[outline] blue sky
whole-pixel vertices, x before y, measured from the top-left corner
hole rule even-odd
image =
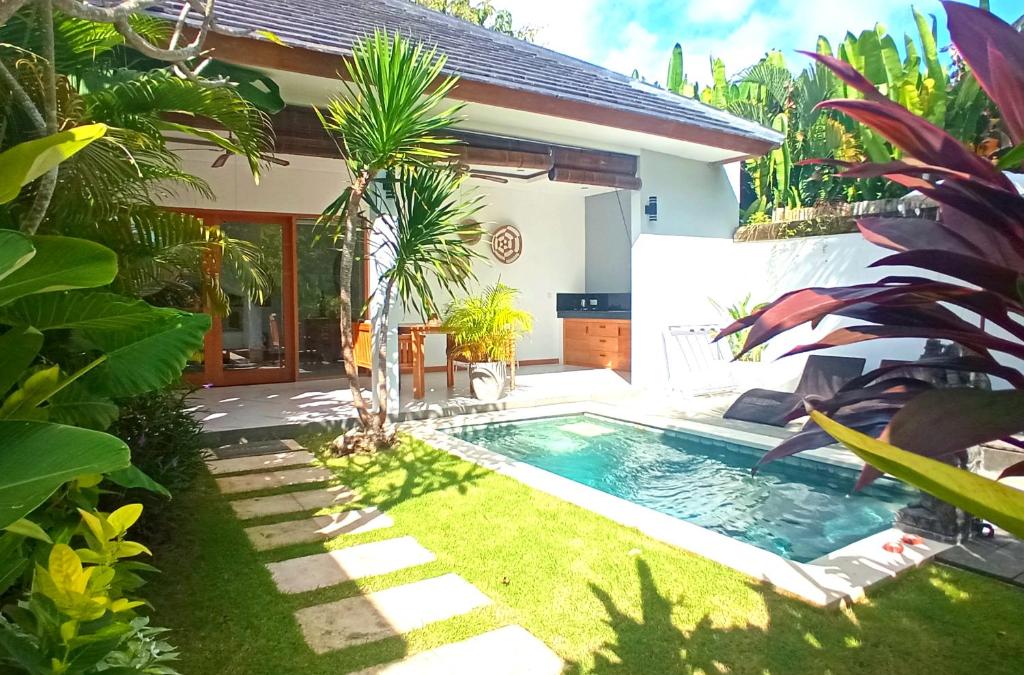
[[[768,48],[781,48],[794,69],[804,64],[796,49],[813,49],[818,35],[825,34],[835,45],[849,29],[857,33],[881,21],[897,37],[906,32],[917,35],[909,2],[894,0],[492,0],[493,5],[511,10],[518,23],[536,27],[540,44],[627,74],[637,67],[649,81],[663,81],[671,47],[678,41],[684,45],[686,69],[691,81],[708,82],[710,55],[724,58],[730,74],[756,61]],[[991,0],[992,11],[1011,21],[1024,14],[1024,0]],[[913,4],[923,12],[939,15],[940,45],[948,42],[943,12],[939,0],[919,0]]]

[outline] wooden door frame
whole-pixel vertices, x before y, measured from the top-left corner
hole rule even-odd
[[[208,225],[220,226],[224,222],[238,222],[258,224],[279,224],[282,228],[282,277],[281,282],[284,348],[285,352],[284,368],[271,371],[250,370],[225,372],[222,361],[223,331],[222,318],[211,314],[212,325],[204,341],[204,369],[202,373],[191,373],[185,377],[197,385],[230,386],[298,381],[299,365],[298,268],[297,243],[299,221],[318,219],[321,214],[301,214],[277,212],[198,208],[179,208],[178,211],[199,217]],[[364,243],[363,278],[365,291],[369,293],[369,236]],[[220,260],[210,260],[205,263],[220,274]],[[359,322],[353,321],[353,331],[357,331]]]
[[[229,371],[224,369],[222,352],[223,342],[223,323],[221,317],[211,314],[212,324],[204,342],[204,370],[202,376],[203,382],[217,387],[256,384],[264,384],[296,381],[298,372],[298,320],[296,228],[298,219],[305,217],[292,214],[218,209],[190,209],[178,209],[202,219],[205,224],[217,227],[227,222],[280,225],[282,234],[281,305],[282,321],[283,367],[278,369]],[[212,266],[220,272],[220,260],[212,261]]]

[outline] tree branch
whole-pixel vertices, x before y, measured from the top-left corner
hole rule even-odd
[[[13,16],[19,10],[26,4],[28,0],[6,0],[0,7],[0,26],[5,25]]]
[[[56,95],[56,72],[52,0],[39,0],[39,20],[42,38],[42,47],[44,62],[43,92],[45,120],[45,131],[49,136],[58,132],[58,115]],[[56,187],[59,170],[59,166],[56,166],[40,178],[34,200],[31,208],[22,221],[21,230],[30,235],[35,233],[46,215]]]

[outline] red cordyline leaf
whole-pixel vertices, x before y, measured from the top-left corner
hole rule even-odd
[[[887,98],[881,94],[869,80],[850,64],[833,56],[816,52],[797,50],[802,54],[823,64],[842,80],[862,93],[867,99],[882,102],[888,102]]]
[[[997,479],[1001,479],[1011,477],[1024,476],[1024,461],[1012,465],[1003,470]]]
[[[921,455],[942,458],[980,444],[996,440],[1024,430],[1024,391],[1013,390],[991,391],[967,388],[933,389],[920,394],[909,401],[897,412],[881,435],[880,440]]]
[[[907,266],[930,270],[962,280],[998,294],[1012,302],[1019,301],[1017,282],[1020,276],[1014,269],[1006,267],[972,256],[940,250],[922,250],[918,249],[892,254],[872,263],[869,267],[900,266]]]
[[[951,37],[959,52],[972,69],[978,82],[1000,109],[1005,123],[1015,144],[1024,143],[1024,37],[1011,26],[994,15],[982,9],[959,3],[944,2]]]
[[[961,222],[950,222],[948,216],[952,209],[944,214],[944,221],[910,218],[862,218],[857,221],[858,229],[865,240],[880,247],[900,252],[917,249],[941,250],[993,260],[998,264],[1015,267],[1024,267],[1024,257],[1016,252],[1014,244],[1004,233],[990,228],[964,226]]]
[[[798,346],[787,352],[786,356],[887,338],[933,338],[955,342],[983,355],[988,355],[988,349],[1024,358],[1024,346],[1019,343],[995,337],[979,329],[971,331],[957,331],[936,329],[928,326],[894,326],[859,325],[837,329],[816,342]]]
[[[942,302],[956,305],[983,316],[994,323],[1024,336],[1024,330],[1007,315],[1007,304],[999,296],[986,291],[915,277],[889,277],[879,282],[840,288],[808,288],[787,294],[769,305],[741,327],[751,329],[740,355],[798,325],[809,322],[817,322],[829,315],[842,315],[845,308],[868,303],[875,304],[897,303],[901,308],[910,305],[926,305]]]
[[[883,377],[887,378],[883,382],[897,381],[904,378],[887,379],[896,371],[902,371],[915,375],[920,372],[951,370],[961,372],[976,372],[985,373],[1006,380],[1016,387],[1024,387],[1024,375],[1014,368],[1002,365],[990,357],[972,355],[959,357],[933,357],[910,362],[894,363],[879,367],[846,383],[835,396],[840,399],[840,405],[847,405],[842,398],[847,392],[856,393]],[[821,408],[823,412],[828,412],[825,408]]]
[[[976,179],[973,175],[959,171],[955,171],[943,166],[927,164],[909,157],[909,159],[882,163],[870,163],[854,164],[839,174],[840,178],[870,178],[894,175],[915,176],[939,176],[970,181]]]
[[[962,172],[974,175],[976,180],[1017,194],[1012,182],[989,161],[976,155],[944,130],[887,99],[883,102],[862,100],[834,100],[823,102],[822,106],[839,111],[870,127],[912,157],[925,163],[945,167],[947,171]]]

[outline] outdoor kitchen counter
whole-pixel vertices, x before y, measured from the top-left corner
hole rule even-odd
[[[563,362],[567,365],[573,365],[627,371],[631,369],[631,323],[628,312],[617,312],[584,311],[580,312],[559,312],[558,316],[563,318]],[[586,318],[578,318],[569,315],[579,315]],[[610,314],[614,318],[607,318]]]

